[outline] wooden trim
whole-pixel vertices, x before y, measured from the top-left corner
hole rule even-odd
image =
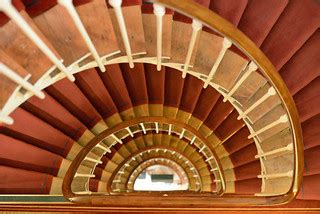
[[[187,124],[178,121],[174,119],[167,118],[161,117],[140,117],[125,121],[111,128],[104,131],[97,136],[88,143],[78,154],[72,162],[70,166],[65,175],[62,186],[62,191],[65,197],[73,201],[78,201],[82,203],[89,203],[86,200],[88,196],[81,195],[78,195],[72,192],[71,186],[73,179],[76,174],[78,168],[89,152],[98,144],[104,139],[109,136],[112,135],[118,131],[134,125],[140,124],[145,122],[149,123],[153,122],[157,122],[167,124],[171,124],[179,127],[184,129],[188,131],[198,138],[205,144],[209,144],[208,140],[204,137],[194,128]],[[225,183],[225,179],[221,164],[220,163],[218,157],[214,151],[211,152],[216,160],[216,164],[220,172],[220,179]],[[225,192],[225,185],[222,185],[222,192]],[[93,198],[99,197],[101,196],[96,195],[94,196],[89,196]],[[109,197],[108,195],[103,197]]]
[[[183,156],[184,159],[188,160],[191,164],[196,170],[199,175],[199,171],[195,165],[189,158],[182,154],[179,150],[165,146],[151,146],[147,147],[134,153],[133,153],[129,156],[123,161],[121,162],[124,164],[119,165],[114,171],[110,177],[110,178],[107,185],[107,190],[108,192],[112,192],[111,186],[114,179],[118,172],[131,158],[136,156],[149,150],[157,149],[161,149],[163,150],[167,149],[169,151],[175,151],[177,155],[178,154],[182,156]],[[164,158],[168,159],[168,157],[163,157],[159,156],[159,158]],[[146,160],[142,160],[144,161],[137,166],[148,160],[147,158]],[[156,158],[154,157],[150,158],[152,159]],[[200,181],[201,179],[201,177],[199,176]],[[176,161],[170,160],[174,162]],[[222,194],[223,192],[219,193]]]
[[[294,177],[290,192],[282,199],[286,198],[286,202],[291,201],[297,194],[302,183],[303,171],[304,156],[302,131],[298,113],[292,97],[289,91],[281,77],[271,62],[259,48],[248,37],[229,22],[212,11],[198,4],[192,0],[186,0],[182,1],[178,0],[148,0],[151,2],[164,5],[164,6],[181,13],[189,17],[197,19],[203,24],[221,35],[227,38],[235,45],[256,64],[261,72],[273,86],[277,92],[288,115],[289,120],[291,124],[292,133],[294,140]],[[273,205],[284,200],[277,198],[280,199],[272,202]]]

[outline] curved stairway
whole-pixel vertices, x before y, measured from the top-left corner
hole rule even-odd
[[[159,65],[157,49],[156,17],[153,13],[152,3],[137,1],[123,1],[122,8],[130,49],[126,45],[126,39],[119,26],[116,9],[102,1],[74,1],[76,10],[96,49],[92,51],[83,39],[66,8],[53,1],[35,2],[24,1],[12,1],[16,9],[56,58],[47,57],[21,30],[13,21],[0,14],[0,61],[33,85],[23,86],[0,74],[2,121],[13,124],[0,123],[0,194],[40,194],[61,195],[63,180],[70,165],[82,149],[103,132],[135,119],[156,117],[169,119],[190,126],[209,142],[202,141],[183,126],[155,120],[126,126],[111,134],[90,151],[79,167],[72,184],[72,190],[80,194],[132,192],[127,182],[137,166],[152,158],[167,158],[176,162],[186,170],[191,194],[198,192],[218,195],[223,192],[228,195],[271,196],[285,193],[290,189],[294,175],[294,154],[292,133],[283,104],[270,83],[242,51],[206,27],[200,27],[198,22],[169,9],[162,16],[163,27],[161,61]],[[320,191],[318,183],[320,167],[318,163],[320,131],[319,126],[320,81],[319,77],[320,19],[320,4],[314,0],[271,1],[245,0],[237,1],[221,0],[207,1],[196,1],[225,18],[245,34],[266,54],[280,74],[294,99],[299,115],[303,134],[304,154],[304,168],[303,181],[297,199],[318,200]],[[192,37],[196,38],[190,55],[190,41]],[[216,72],[210,72],[216,63]],[[140,157],[129,163],[135,155]],[[239,115],[239,108],[244,113]],[[68,81],[74,77],[75,82]]]

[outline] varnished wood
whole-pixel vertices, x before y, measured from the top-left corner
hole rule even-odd
[[[261,71],[278,93],[287,112],[292,128],[292,132],[294,139],[294,159],[295,157],[294,166],[294,180],[287,198],[283,197],[276,198],[280,201],[285,198],[285,200],[290,201],[296,196],[301,185],[303,174],[303,153],[302,132],[298,113],[291,95],[282,79],[270,61],[256,45],[244,34],[230,23],[215,13],[197,4],[191,0],[187,0],[182,2],[178,0],[152,0],[150,1],[158,3],[182,13],[190,17],[195,18],[211,29],[226,37],[256,63]],[[277,204],[277,201],[273,202]]]
[[[32,75],[29,81],[34,84],[53,66],[52,62],[38,49],[36,45],[20,30],[18,26],[11,21],[8,22],[8,23],[0,28],[1,39],[0,40],[0,48],[10,57],[20,65],[28,72]],[[31,19],[25,11],[21,11],[20,14],[37,34],[54,53],[58,56],[48,41],[34,24]],[[41,63],[38,62],[41,61]]]
[[[133,54],[138,53],[143,53],[146,51],[145,48],[145,42],[143,26],[142,20],[141,7],[139,6],[131,6],[129,7],[124,7],[123,6],[122,11],[124,18],[131,48]],[[119,27],[115,14],[114,9],[109,9],[110,17],[111,18],[115,34],[118,41],[119,49],[121,50],[121,54],[124,55],[126,54]]]
[[[84,41],[65,8],[58,4],[53,7],[40,15],[34,18],[33,17],[33,21],[54,47],[62,57],[64,65],[68,66],[88,54],[90,53]]]
[[[113,29],[111,20],[107,6],[105,1],[94,0],[94,1],[81,5],[76,7],[78,13],[96,48],[100,56],[101,57],[115,52],[119,50],[116,37]]]
[[[0,91],[1,95],[0,100],[0,110],[1,110],[9,98],[14,92],[19,85],[14,82],[2,74],[0,76]],[[25,78],[28,76],[28,72],[0,49],[0,62],[4,63],[5,65],[9,67],[17,73],[20,77]]]
[[[201,141],[205,142],[208,140],[201,135],[192,127],[186,124],[177,121],[173,119],[166,118],[160,117],[140,117],[142,118],[137,118],[130,120],[124,122],[116,125],[112,128],[106,130],[93,139],[87,144],[85,148],[80,151],[70,166],[66,174],[62,187],[65,197],[70,198],[81,198],[85,196],[78,196],[74,194],[71,190],[71,184],[74,176],[78,168],[82,161],[92,149],[97,144],[110,135],[129,126],[130,126],[144,122],[155,122],[171,124],[182,127],[197,136]],[[221,165],[217,162],[218,167],[222,173],[221,169]],[[218,156],[213,152],[215,158]],[[223,173],[221,179],[224,180]]]

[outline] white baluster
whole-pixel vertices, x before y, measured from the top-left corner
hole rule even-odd
[[[279,119],[273,122],[268,125],[257,131],[255,131],[248,136],[248,140],[249,139],[258,135],[270,129],[279,124],[284,123],[288,121],[288,116],[286,115],[282,115]]]
[[[293,172],[292,170],[287,172],[282,173],[266,174],[258,175],[258,178],[271,179],[285,177],[291,177],[293,176]]]
[[[163,17],[165,13],[165,8],[162,6],[157,4],[153,4],[154,12],[154,13],[156,16],[156,23],[157,41],[157,70],[159,71],[161,70],[162,56],[162,46],[163,22]]]
[[[293,144],[291,143],[292,144],[288,144],[287,146],[277,149],[267,152],[262,153],[255,156],[255,158],[259,158],[268,156],[283,152],[289,151],[293,151]]]
[[[228,48],[230,48],[232,44],[233,43],[226,38],[224,38],[222,48],[217,58],[217,59],[214,64],[206,80],[203,87],[206,88],[209,84],[212,78],[216,72]]]
[[[4,114],[0,111],[0,123],[6,123],[4,124],[12,125],[13,123],[14,122],[12,118]]]
[[[213,159],[213,156],[212,156],[208,158],[204,161],[207,162],[208,162]]]
[[[121,144],[123,144],[123,142],[114,134],[110,135],[115,139],[115,141]]]
[[[16,73],[4,64],[0,62],[0,75],[1,73],[3,74],[11,80],[15,82],[16,84],[20,85],[27,90],[33,93],[33,94],[41,99],[43,99],[45,98],[45,94],[41,91],[37,89],[31,84]]]
[[[106,152],[111,153],[111,152],[110,148],[102,146],[103,145],[97,144],[96,147],[101,149],[105,151]]]
[[[235,84],[224,98],[223,101],[224,102],[226,102],[234,93],[242,84],[250,75],[252,72],[256,71],[258,67],[257,66],[253,61],[252,61],[247,67],[245,72]]]
[[[192,55],[195,45],[198,35],[202,28],[202,23],[195,19],[193,19],[192,25],[192,29],[193,29],[190,41],[186,58],[183,71],[182,78],[185,78],[189,67]]]
[[[237,119],[239,120],[247,115],[254,109],[257,107],[271,96],[275,95],[276,93],[275,89],[272,87],[270,87],[266,94],[263,96],[257,101],[247,109],[244,112],[240,113]]]
[[[180,134],[179,138],[182,139],[184,135],[185,131],[185,130],[184,128]]]
[[[126,129],[131,137],[134,137],[134,135],[132,131],[131,131],[129,127],[124,128]]]
[[[195,140],[196,140],[196,136],[194,136],[190,142],[190,145],[194,144]]]
[[[48,47],[41,39],[33,30],[14,7],[11,2],[11,0],[1,0],[0,3],[0,11],[4,12],[12,21],[18,25],[18,26],[35,45],[51,60],[54,65],[58,67],[58,69],[65,73],[69,80],[71,81],[75,81],[74,77],[67,69],[62,63]]]
[[[124,45],[128,59],[129,64],[130,68],[133,68],[134,66],[131,48],[125,23],[121,8],[122,0],[108,0],[109,3],[114,9],[118,23],[120,30],[120,31]]]
[[[146,130],[144,124],[142,123],[138,124],[140,125],[143,131],[143,134],[146,134]]]
[[[106,70],[96,49],[85,28],[71,0],[58,0],[58,3],[64,7],[65,7],[68,12],[73,20],[76,26],[84,40],[93,57],[97,63],[101,71],[104,72]]]
[[[210,170],[211,172],[218,171],[220,170],[217,168],[213,168]]]
[[[172,129],[172,124],[169,124],[169,129],[168,134],[171,135]]]
[[[205,146],[204,144],[202,148],[200,148],[199,152],[201,153],[205,148]]]
[[[156,133],[159,133],[159,127],[158,122],[155,123],[156,129]]]
[[[93,174],[88,174],[76,173],[74,177],[84,177],[89,178],[93,178],[96,176]]]
[[[75,194],[82,195],[90,195],[93,193],[90,191],[78,191],[76,192],[75,193]]]
[[[85,157],[85,159],[83,160],[85,160],[96,163],[101,164],[102,164],[102,161],[101,160],[97,160],[89,157]]]

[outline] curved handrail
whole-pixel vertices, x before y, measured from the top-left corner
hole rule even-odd
[[[254,61],[260,70],[276,90],[288,115],[291,125],[294,142],[295,153],[294,156],[294,176],[293,183],[290,190],[292,194],[288,202],[296,196],[299,190],[303,176],[303,148],[302,131],[297,110],[292,97],[289,91],[281,77],[271,62],[265,55],[248,37],[229,22],[212,11],[198,4],[191,0],[186,0],[182,1],[176,0],[148,0],[148,1],[159,4],[179,12],[185,15],[197,20],[211,29],[227,38],[235,45],[247,56],[253,61]]]
[[[72,162],[67,171],[63,181],[62,188],[63,195],[70,200],[77,201],[84,204],[88,196],[81,195],[73,193],[71,189],[71,185],[78,168],[82,162],[91,150],[98,144],[107,137],[115,133],[128,127],[142,123],[151,122],[155,122],[171,124],[177,126],[186,130],[190,132],[199,139],[203,142],[208,145],[209,144],[208,140],[204,137],[194,128],[187,124],[178,121],[174,119],[159,117],[153,116],[155,117],[144,117],[136,118],[129,120],[123,122],[111,128],[104,131],[90,141],[78,154]],[[222,192],[225,192],[225,179],[221,164],[218,157],[214,151],[212,151],[213,156],[216,160],[216,164],[218,168],[222,185],[221,184]],[[100,197],[102,196],[96,195],[91,195],[90,197]],[[108,195],[104,197],[109,197]]]
[[[178,0],[148,0],[150,1],[164,6],[177,11],[199,21],[208,27],[227,38],[234,44],[257,65],[262,73],[275,89],[282,102],[283,105],[288,115],[291,126],[292,134],[294,141],[294,178],[289,192],[283,195],[258,197],[249,197],[251,201],[245,203],[245,205],[262,205],[262,202],[270,205],[273,204],[277,204],[286,203],[290,201],[296,196],[302,181],[303,173],[303,157],[302,134],[301,128],[297,111],[292,98],[285,84],[270,61],[263,53],[249,38],[227,21],[210,10],[199,5],[191,0],[180,1]],[[66,192],[66,197],[76,199],[66,188],[65,183],[70,183],[69,178],[64,180],[63,188]],[[218,200],[218,204],[230,203],[230,197],[226,197]],[[237,198],[238,202],[245,201],[245,197],[239,195]],[[145,207],[153,205],[145,203]],[[80,153],[81,157],[84,154]]]
[[[107,185],[108,191],[109,192],[111,192],[111,187],[110,189],[111,183],[112,181],[118,172],[122,167],[124,165],[132,158],[135,157],[139,154],[141,154],[151,150],[158,149],[172,151],[174,151],[176,155],[177,153],[185,159],[189,161],[189,165],[190,163],[195,169],[195,170],[199,176],[200,179],[201,177],[198,171],[199,171],[195,166],[195,165],[191,159],[183,154],[177,148],[173,148],[168,146],[158,145],[160,146],[150,146],[143,148],[138,151],[131,154],[123,161],[123,164],[119,165],[114,171],[111,175],[109,181]],[[216,194],[221,196],[222,195],[225,193],[225,181],[223,176],[222,178],[220,174],[219,173],[220,177],[216,177],[216,178],[221,180],[222,184],[218,192],[217,190]],[[202,185],[200,180],[200,186]]]

